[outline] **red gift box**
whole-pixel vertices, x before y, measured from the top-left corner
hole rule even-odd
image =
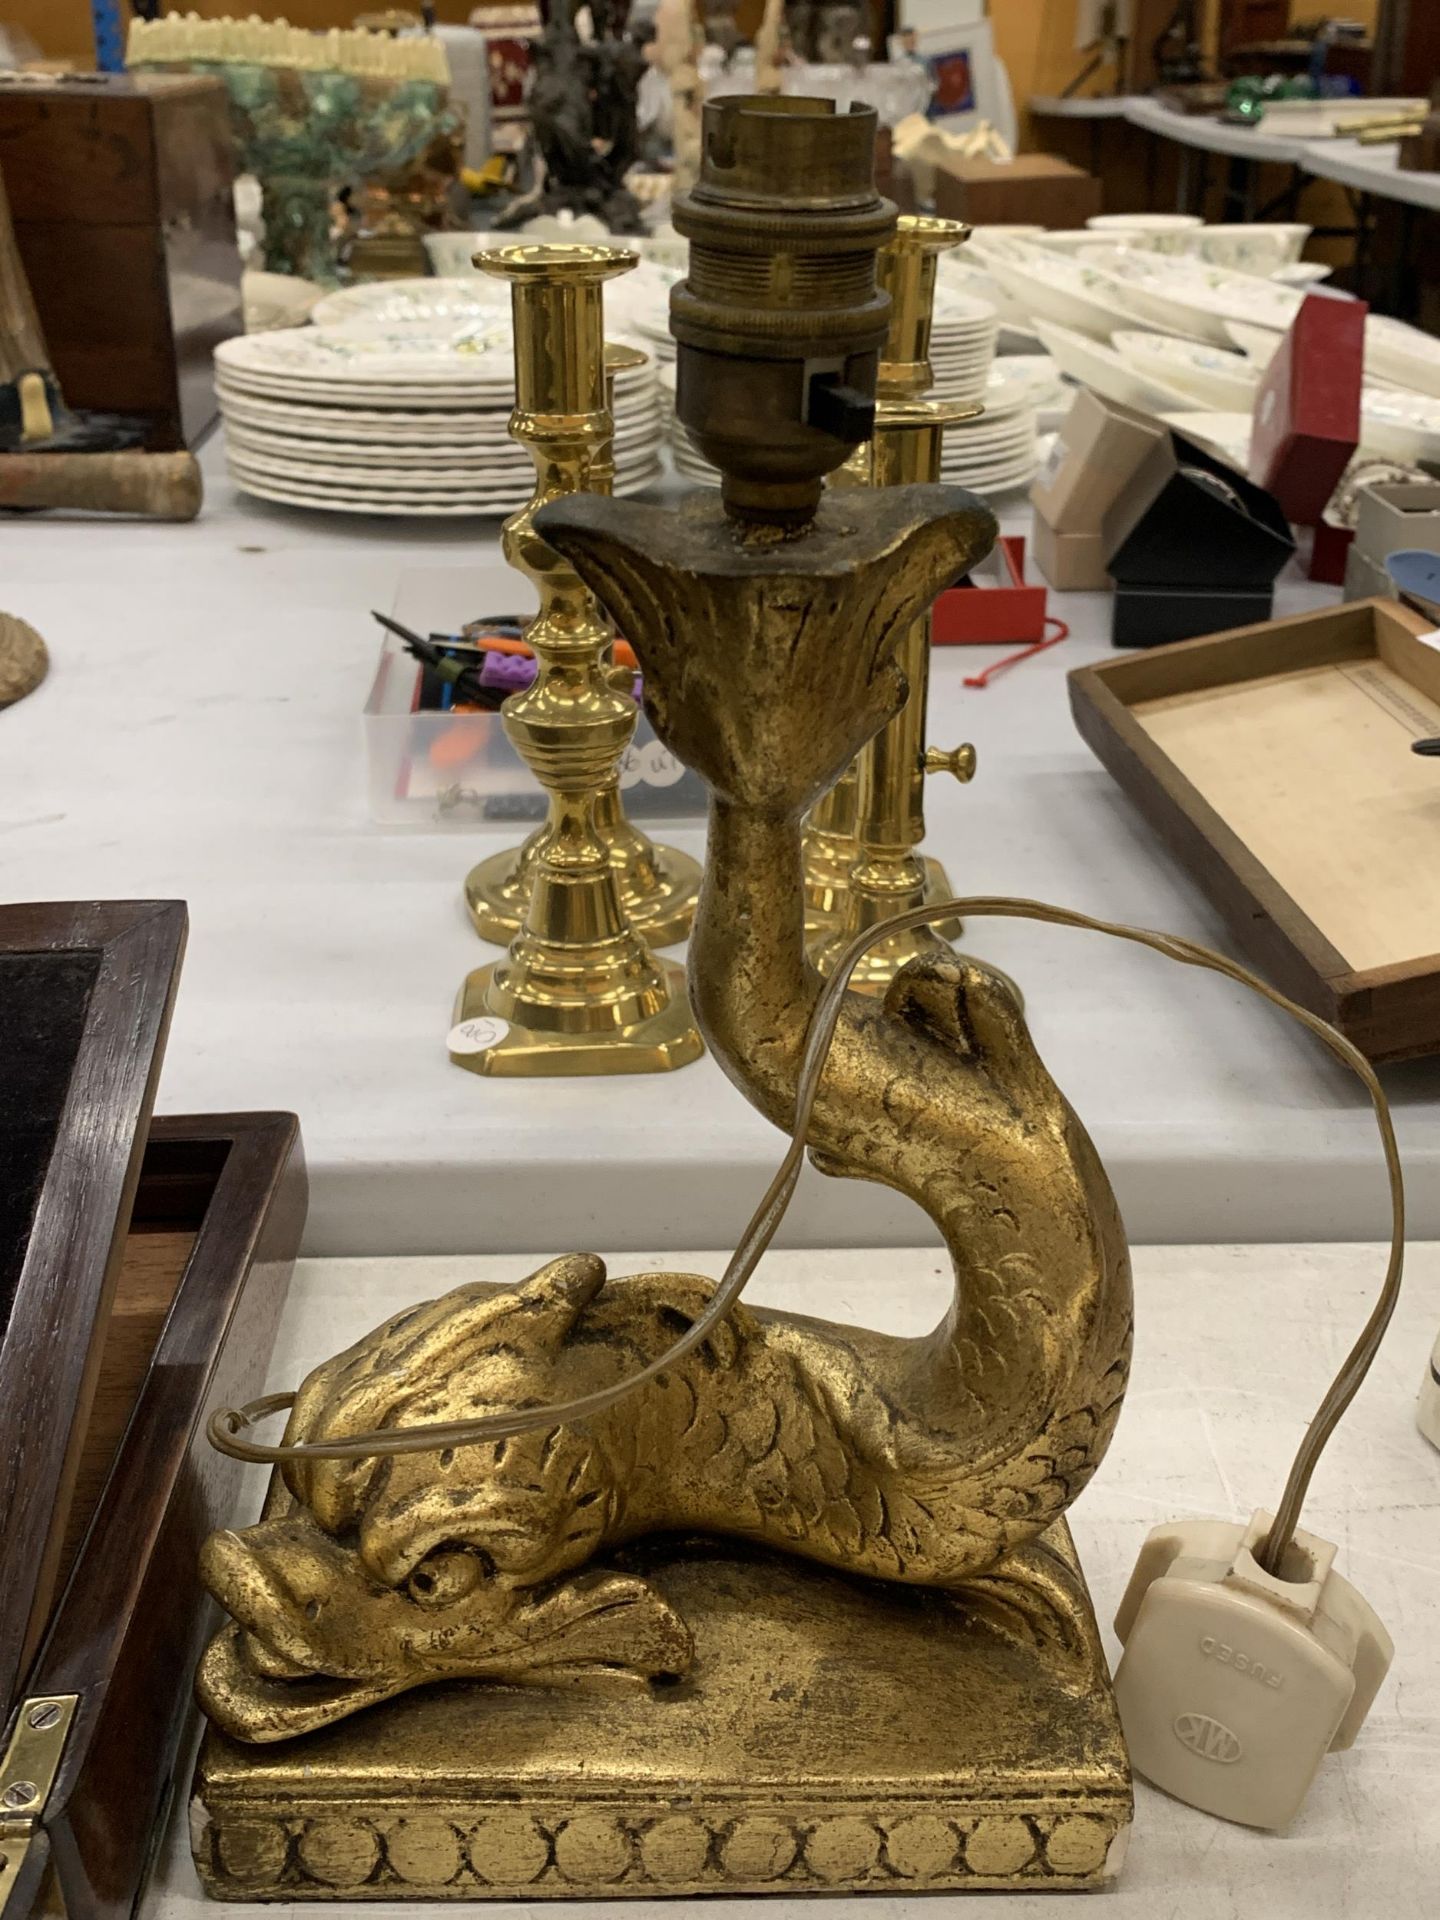
[[[1353,529],[1341,526],[1322,518],[1315,525],[1311,558],[1308,576],[1310,580],[1335,585],[1344,585],[1348,554],[1355,537]]]
[[[1043,639],[1046,624],[1047,588],[1024,582],[1025,543],[1021,536],[1002,536],[989,559],[973,568],[969,583],[943,592],[935,602],[932,615],[931,645],[1033,643]]]
[[[1249,477],[1272,494],[1292,524],[1317,524],[1359,441],[1366,303],[1314,292],[1305,299],[1266,372],[1256,398],[1248,464]]]

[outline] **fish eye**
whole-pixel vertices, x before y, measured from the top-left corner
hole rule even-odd
[[[410,1598],[423,1606],[435,1607],[451,1604],[468,1596],[486,1577],[487,1569],[484,1557],[476,1552],[460,1549],[443,1549],[429,1555],[413,1570],[405,1586]]]

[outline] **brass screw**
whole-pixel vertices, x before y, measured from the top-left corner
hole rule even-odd
[[[38,1790],[35,1784],[27,1779],[14,1782],[5,1789],[0,1799],[5,1807],[12,1810],[22,1809],[33,1804],[38,1797]]]
[[[974,745],[965,744],[948,752],[932,746],[926,749],[923,763],[926,774],[948,773],[962,783],[970,782],[976,772],[976,755]]]
[[[32,1729],[44,1731],[54,1728],[60,1722],[62,1711],[60,1705],[55,1702],[44,1702],[34,1707],[29,1716],[29,1724]]]

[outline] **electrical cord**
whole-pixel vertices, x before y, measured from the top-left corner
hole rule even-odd
[[[1383,1285],[1363,1330],[1320,1402],[1292,1463],[1269,1535],[1256,1557],[1265,1571],[1277,1576],[1299,1525],[1301,1510],[1319,1458],[1371,1366],[1397,1303],[1404,1256],[1404,1181],[1389,1103],[1371,1063],[1337,1030],[1227,957],[1183,937],[1104,921],[1078,912],[1027,899],[987,896],[927,903],[867,930],[849,944],[818,997],[805,1038],[791,1143],[744,1231],[705,1310],[664,1354],[616,1383],[570,1401],[503,1411],[461,1421],[361,1433],[342,1441],[265,1445],[240,1437],[258,1422],[293,1406],[295,1393],[270,1395],[238,1409],[218,1408],[207,1423],[208,1440],[222,1453],[244,1462],[270,1464],[291,1460],[379,1458],[496,1440],[593,1418],[673,1366],[704,1341],[735,1305],[780,1225],[801,1175],[808,1129],[850,974],[868,949],[894,934],[941,918],[1016,918],[1100,933],[1141,945],[1183,964],[1214,971],[1248,988],[1307,1028],[1360,1079],[1369,1095],[1381,1138],[1391,1197],[1391,1248]]]
[[[1046,628],[1055,627],[1057,631],[998,660],[976,673],[965,677],[962,685],[972,689],[983,689],[1000,673],[1053,647],[1069,637],[1070,630],[1068,624],[1055,615],[1046,615],[1044,624]]]

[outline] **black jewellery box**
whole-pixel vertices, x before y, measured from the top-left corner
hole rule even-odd
[[[1102,538],[1106,564],[1116,583],[1112,641],[1116,647],[1144,648],[1270,619],[1275,578],[1296,549],[1292,532],[1275,498],[1221,458],[1174,430],[1152,447],[1103,519]]]

